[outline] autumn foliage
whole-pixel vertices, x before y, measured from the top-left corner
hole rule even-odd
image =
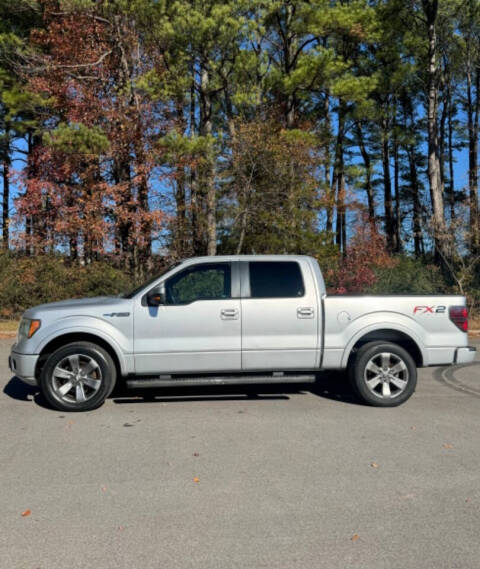
[[[377,280],[375,269],[396,267],[397,261],[388,253],[384,236],[378,233],[375,227],[369,223],[367,218],[363,216],[356,224],[347,254],[338,267],[328,269],[326,276],[332,293],[336,294],[355,293],[365,293]]]
[[[92,294],[109,288],[97,280],[98,273],[114,271],[119,282],[139,282],[165,263],[189,256],[250,253],[309,254],[319,259],[331,292],[454,290],[480,303],[480,233],[478,194],[479,103],[480,99],[479,0],[468,0],[469,10],[460,9],[458,1],[277,1],[251,2],[224,0],[153,2],[149,0],[19,0],[0,4],[0,165],[2,262],[22,265],[26,279],[51,283],[38,260],[66,279],[69,269],[89,276],[71,290],[64,286],[62,294]],[[2,299],[7,311],[19,312],[25,299]],[[32,280],[30,293],[39,299]]]
[[[74,260],[81,255],[84,262],[88,263],[107,254],[140,275],[147,268],[153,241],[165,222],[165,214],[155,201],[156,197],[152,184],[152,174],[158,155],[155,139],[167,125],[162,106],[154,104],[135,88],[134,83],[139,75],[155,66],[160,73],[160,63],[147,54],[140,56],[137,36],[126,18],[114,20],[112,25],[99,20],[93,12],[70,13],[60,16],[51,14],[46,10],[44,30],[32,32],[32,41],[40,54],[29,71],[27,87],[41,96],[45,102],[42,137],[34,140],[27,169],[23,173],[24,194],[17,200],[17,214],[26,220],[24,232],[19,236],[27,251],[33,254],[65,248]]]

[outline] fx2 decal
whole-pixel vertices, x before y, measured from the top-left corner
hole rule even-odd
[[[413,310],[414,315],[415,314],[442,314],[446,312],[446,307],[444,306],[426,306],[420,305],[422,306],[415,306]]]

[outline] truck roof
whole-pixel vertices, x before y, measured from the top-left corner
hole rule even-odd
[[[207,256],[190,257],[182,260],[182,263],[188,263],[201,261],[202,262],[239,261],[252,261],[250,260],[269,261],[296,260],[305,259],[314,260],[313,257],[305,255],[281,254],[250,254],[248,255],[229,255]]]

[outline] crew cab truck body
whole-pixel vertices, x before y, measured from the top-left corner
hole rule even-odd
[[[418,367],[472,362],[476,351],[468,345],[466,301],[463,296],[327,296],[321,272],[315,259],[305,256],[263,255],[202,257],[189,259],[177,264],[150,282],[122,297],[104,297],[65,301],[37,306],[25,312],[10,357],[10,368],[15,375],[29,384],[38,385],[49,402],[60,410],[88,410],[99,406],[111,392],[116,381],[124,381],[129,387],[155,387],[177,385],[269,383],[315,381],[317,371],[329,369],[346,369],[357,392],[365,402],[379,406],[395,406],[408,399],[415,389]]]

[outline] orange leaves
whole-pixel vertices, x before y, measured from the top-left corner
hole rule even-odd
[[[387,252],[385,239],[367,219],[360,219],[355,226],[355,233],[347,250],[347,256],[342,260],[339,268],[327,271],[327,277],[332,282],[335,294],[356,293],[361,293],[376,282],[375,268],[391,268],[395,266],[396,262]]]
[[[351,541],[354,542],[358,541],[359,540],[359,536],[358,534],[354,534],[351,538]]]
[[[56,14],[53,18],[46,12],[43,32],[36,31],[30,40],[38,49],[38,69],[31,69],[28,86],[34,93],[42,92],[50,99],[42,121],[46,132],[29,155],[29,165],[22,173],[24,189],[17,200],[17,214],[23,225],[26,216],[38,230],[19,234],[29,247],[52,251],[69,244],[72,257],[83,254],[86,264],[113,250],[122,262],[135,259],[139,248],[144,257],[149,253],[151,240],[156,238],[168,221],[163,211],[165,190],[161,183],[165,174],[158,171],[158,151],[155,144],[160,132],[170,121],[159,107],[138,90],[133,98],[130,89],[123,89],[125,71],[118,59],[118,37],[112,26],[104,25],[95,18],[93,11],[79,12],[73,17],[67,13]],[[138,54],[138,31],[129,17],[123,15],[122,27],[123,57],[132,74],[129,80],[133,86],[138,78],[153,68],[161,74],[163,54],[143,51],[141,59]],[[48,56],[42,56],[47,45]]]
[[[27,509],[21,513],[22,518],[23,517],[27,517],[31,515],[31,510],[29,509]]]
[[[200,479],[198,477],[194,477],[193,480],[194,483],[199,483]]]

